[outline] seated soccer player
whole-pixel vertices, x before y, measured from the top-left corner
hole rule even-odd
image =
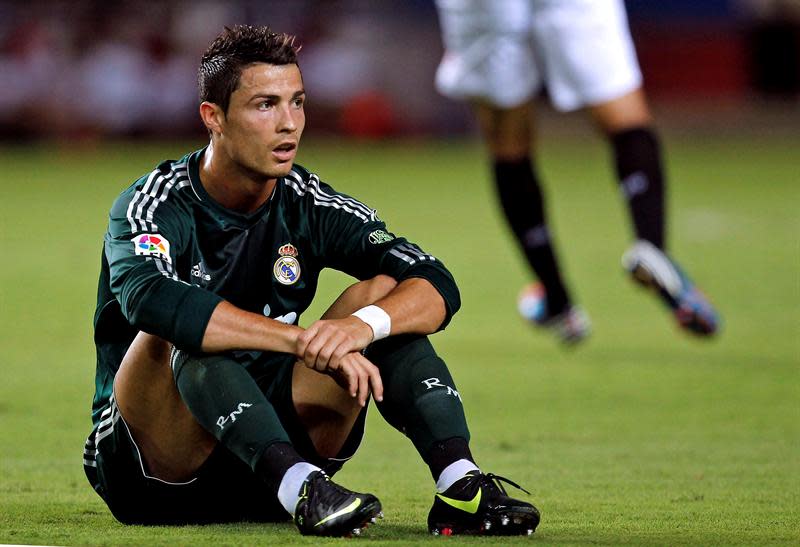
[[[223,31],[204,54],[199,71],[200,115],[210,135],[210,144],[175,161],[166,161],[128,187],[112,206],[104,248],[94,324],[97,362],[92,431],[84,449],[84,468],[91,484],[120,522],[143,524],[285,519],[291,516],[302,534],[337,536],[355,534],[381,514],[381,504],[374,495],[349,491],[330,478],[355,453],[363,434],[366,408],[371,397],[385,419],[409,438],[430,470],[438,491],[427,521],[431,533],[532,534],[540,519],[535,506],[507,496],[501,477],[480,471],[473,458],[460,395],[446,366],[426,336],[444,328],[460,306],[459,293],[450,273],[438,259],[389,231],[373,209],[335,190],[293,161],[304,126],[304,89],[293,37],[260,28],[239,26]],[[359,280],[336,300],[320,320],[303,330],[297,320],[313,299],[321,269],[328,267],[345,272]]]

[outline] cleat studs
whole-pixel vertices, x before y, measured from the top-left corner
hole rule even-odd
[[[377,517],[371,517],[369,522],[372,524],[375,524],[377,520]]]
[[[352,536],[360,536],[361,534],[361,528],[354,528],[352,531]]]
[[[526,530],[526,535],[530,536],[531,535],[534,533],[534,530],[529,528],[529,529]]]
[[[384,517],[384,513],[381,511],[380,511],[377,516],[378,518],[383,519]]]
[[[500,522],[502,526],[506,526],[509,524],[510,520],[508,516],[507,515],[503,515],[501,518]]]
[[[436,536],[440,535],[440,531],[438,529],[434,528],[430,530],[430,533],[435,536]]]
[[[492,526],[492,525],[491,521],[487,520],[486,519],[483,523],[483,529],[486,530],[490,530]]]

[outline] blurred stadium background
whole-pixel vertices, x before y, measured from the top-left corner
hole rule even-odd
[[[0,1],[0,136],[9,141],[46,137],[70,139],[115,136],[153,137],[202,135],[196,112],[195,71],[199,55],[224,24],[242,23],[267,24],[280,31],[296,34],[304,46],[302,61],[309,96],[313,130],[372,137],[411,134],[456,134],[470,129],[471,122],[465,107],[438,97],[433,87],[433,72],[442,52],[433,0],[236,0],[228,2],[127,0],[120,2],[43,0],[28,1]],[[626,3],[648,91],[657,104],[692,103],[707,115],[721,115],[723,125],[739,121],[751,126],[752,107],[760,106],[757,117],[764,117],[768,106],[781,105],[773,119],[785,120],[786,108],[796,114],[800,82],[800,3],[796,0],[696,0],[630,0]]]
[[[133,1],[0,1],[0,543],[77,544],[278,544],[303,541],[289,525],[241,525],[152,529],[120,526],[86,483],[79,461],[88,428],[94,364],[91,328],[101,241],[110,203],[124,186],[165,158],[175,158],[202,145],[206,137],[196,114],[195,69],[202,51],[223,25],[247,22],[297,34],[304,45],[301,62],[309,95],[308,126],[297,158],[335,186],[375,207],[395,232],[405,234],[444,259],[460,283],[464,306],[449,330],[434,341],[453,370],[465,402],[478,459],[530,489],[545,515],[536,544],[695,544],[800,545],[800,160],[800,0],[628,0],[626,4],[646,83],[664,139],[670,185],[669,231],[672,248],[720,308],[725,320],[720,338],[707,344],[679,333],[657,303],[629,285],[618,264],[629,237],[604,145],[580,114],[558,115],[543,107],[541,161],[567,274],[595,321],[596,335],[575,352],[565,352],[544,334],[534,332],[516,316],[513,299],[528,275],[495,208],[486,162],[467,107],[438,97],[432,83],[441,48],[433,0]],[[341,474],[344,485],[377,492],[388,509],[385,523],[368,531],[375,543],[423,541],[432,485],[409,444],[372,412],[364,447]],[[323,280],[320,301],[302,318],[306,325],[347,281],[333,276]]]

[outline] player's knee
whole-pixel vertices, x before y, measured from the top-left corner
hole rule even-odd
[[[295,362],[292,380],[292,400],[295,411],[303,423],[310,424],[318,424],[330,420],[337,421],[351,417],[359,412],[362,408],[354,398],[331,377],[307,368],[301,361]]]
[[[172,352],[170,359],[170,366],[173,376],[179,387],[189,383],[199,385],[204,383],[208,367],[216,361],[217,356],[212,354],[206,355],[193,355],[176,348]]]
[[[366,356],[381,370],[386,396],[391,399],[400,394],[402,399],[408,396],[415,397],[435,393],[437,396],[440,389],[460,400],[460,396],[456,390],[454,382],[446,364],[437,354],[427,336],[415,335],[402,335],[387,338],[371,346]]]
[[[653,123],[653,119],[643,92],[640,88],[618,98],[589,107],[590,114],[600,130],[609,135],[637,128],[650,127]]]
[[[501,134],[493,134],[489,133],[485,135],[486,140],[489,151],[494,161],[499,162],[518,162],[530,157],[532,144],[529,132],[520,132],[509,134],[505,133]]]
[[[414,334],[404,334],[389,337],[372,343],[367,350],[366,357],[382,370],[387,367],[414,362],[429,356],[436,356],[436,353],[427,336]]]

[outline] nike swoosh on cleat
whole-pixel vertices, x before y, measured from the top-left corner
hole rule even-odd
[[[351,512],[358,508],[361,504],[361,498],[356,498],[351,504],[344,508],[326,517],[316,524],[315,527],[321,525],[330,520]]]
[[[455,508],[474,515],[478,510],[481,498],[482,489],[479,488],[478,491],[473,499],[468,501],[449,498],[437,493],[436,496],[444,502]]]

